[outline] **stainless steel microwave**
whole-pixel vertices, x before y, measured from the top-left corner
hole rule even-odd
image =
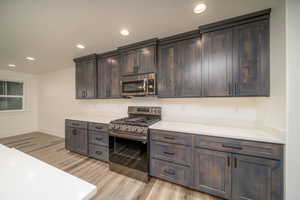
[[[121,76],[120,80],[121,94],[121,95],[126,97],[135,96],[140,96],[155,95],[156,93],[156,77],[155,73],[149,73],[145,74],[139,74],[135,75]]]

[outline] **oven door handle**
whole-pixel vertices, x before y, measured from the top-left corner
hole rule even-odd
[[[147,143],[147,136],[140,137],[131,135],[127,135],[125,134],[119,133],[112,131],[111,131],[109,135],[114,137],[127,139],[132,140],[138,141],[142,142]]]

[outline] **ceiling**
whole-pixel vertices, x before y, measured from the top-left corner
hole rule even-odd
[[[210,23],[215,21],[272,7],[279,0],[201,0],[207,4],[208,8],[204,13],[197,15],[193,13],[193,6],[202,1],[196,0],[101,0],[0,0],[0,69],[8,70],[8,64],[17,64],[16,70],[22,72],[37,74],[49,72],[73,66],[72,58],[93,53],[99,53],[115,49],[120,46],[156,37],[160,38],[195,29],[200,25]],[[130,35],[126,37],[120,35],[120,31],[123,27],[130,30]],[[74,47],[79,43],[86,45],[85,49],[81,50]],[[27,56],[34,57],[36,60],[32,62],[23,59]]]

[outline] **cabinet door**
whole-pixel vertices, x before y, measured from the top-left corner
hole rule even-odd
[[[175,97],[175,92],[176,74],[177,48],[176,43],[173,44],[161,46],[159,48],[159,55],[158,76],[158,81],[157,79],[158,87],[158,96],[161,97]]]
[[[76,128],[69,127],[68,130],[68,134],[65,136],[67,136],[66,140],[68,140],[68,147],[70,151],[74,151],[77,152],[77,136],[78,132]]]
[[[114,56],[107,58],[103,59],[99,59],[98,64],[98,98],[119,98],[120,96],[120,85],[119,78],[120,74],[119,69],[120,69],[119,58],[118,56]]]
[[[176,67],[176,84],[175,88],[177,97],[197,97],[201,96],[201,38],[197,38],[183,41],[178,43],[178,53],[177,57],[178,61]]]
[[[194,151],[194,183],[195,189],[215,195],[227,199],[231,197],[231,154],[222,152],[214,151],[205,149],[196,148]]]
[[[99,59],[98,62],[98,98],[106,98],[110,96],[109,92],[110,88],[109,84],[111,76],[111,62],[109,59],[105,58],[106,59]]]
[[[86,93],[85,98],[96,98],[97,84],[97,64],[96,60],[91,60],[87,62],[86,63],[84,71],[84,77],[86,84]]]
[[[138,50],[137,51],[137,57],[138,73],[145,73],[156,72],[156,48],[153,46],[150,47],[142,48]]]
[[[65,126],[65,147],[67,150],[71,150],[71,131],[69,127],[67,126]]]
[[[96,60],[87,60],[89,61],[84,61],[77,63],[76,64],[76,98],[96,98],[97,78],[97,69]]]
[[[81,153],[82,154],[87,155],[88,153],[88,135],[86,130],[81,129],[77,129],[77,133],[78,133],[76,137],[76,148],[77,152]]]
[[[80,62],[82,63],[76,63],[76,98],[79,99],[83,98],[85,97],[86,85],[86,80],[84,78],[84,63]]]
[[[71,128],[71,135],[70,150],[79,153],[86,155],[87,155],[88,149],[88,142],[87,137],[88,139],[87,131],[83,129],[73,128]]]
[[[122,53],[121,57],[122,61],[121,66],[121,73],[122,75],[126,75],[138,73],[137,53],[136,51],[135,51],[130,51]]]
[[[269,96],[269,21],[261,21],[239,26],[234,29],[234,48],[233,46],[234,54],[234,79],[236,90],[236,96]]]
[[[228,29],[222,30],[203,34],[203,92],[204,96],[232,96],[232,87],[233,89],[232,80],[232,29]]]
[[[234,155],[234,163],[232,181],[232,199],[235,200],[283,200],[282,193],[282,169],[281,162],[279,161],[272,160],[253,157],[238,155]]]
[[[113,98],[120,98],[120,78],[120,58],[119,56],[115,56],[110,58],[111,60],[111,73],[110,78],[111,76],[110,89],[110,97]]]

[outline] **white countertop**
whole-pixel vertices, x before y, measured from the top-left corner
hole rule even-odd
[[[11,149],[0,144],[0,164],[1,168],[0,173],[0,199],[3,200],[67,200],[65,199],[74,200],[89,200],[96,194],[97,190],[96,186],[82,180],[52,166],[15,149]]]
[[[161,121],[149,127],[151,129],[155,129],[178,132],[195,134],[211,136],[223,137],[237,139],[241,139],[255,141],[274,143],[281,144],[285,144],[285,140],[284,137],[279,135],[280,134],[275,134],[270,131],[265,131],[257,129],[251,129],[237,128],[221,126],[215,126],[205,125],[197,123],[190,123]]]
[[[261,130],[260,129],[240,128],[221,126],[206,125],[198,123],[180,122],[161,121],[150,126],[150,129],[156,129],[170,131],[203,135],[212,136],[223,137],[227,138],[240,139],[255,141],[274,143],[281,144],[285,144],[285,137],[276,132]],[[90,116],[70,115],[65,119],[84,121],[90,122],[103,123],[107,124],[114,120],[119,119],[124,117],[100,116]]]
[[[71,116],[67,116],[66,119],[73,120],[85,121],[90,122],[101,123],[108,124],[112,121],[117,119],[124,118],[122,117],[104,116],[87,116],[81,115],[83,116],[79,115],[69,115]]]

